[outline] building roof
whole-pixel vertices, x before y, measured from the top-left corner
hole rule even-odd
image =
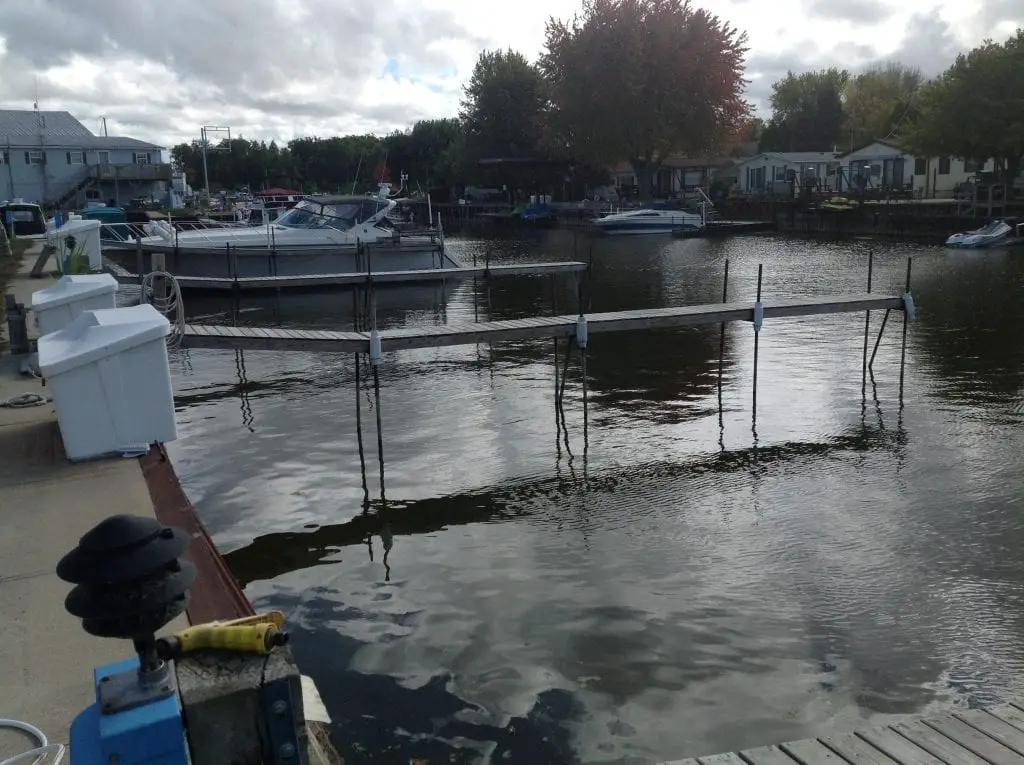
[[[47,111],[0,109],[0,144],[13,147],[28,147],[37,148],[41,145],[58,148],[89,149],[163,149],[159,145],[127,137],[96,136],[67,111]]]
[[[291,190],[279,187],[271,188],[255,192],[254,196],[260,197],[273,196],[302,196],[304,192],[300,191]]]
[[[816,163],[824,163],[837,161],[840,155],[835,152],[761,152],[753,157],[738,158],[736,165],[741,166],[753,161],[766,157],[772,158],[787,164]]]
[[[896,141],[889,139],[880,139],[871,141],[852,150],[839,154],[840,158],[863,151],[863,150],[875,145],[881,145],[898,152],[902,153],[906,153],[906,149]]]

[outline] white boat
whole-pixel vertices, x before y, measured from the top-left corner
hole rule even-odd
[[[961,248],[982,248],[1000,244],[1009,238],[1013,231],[1012,226],[1001,220],[995,220],[980,228],[972,231],[955,234],[949,237],[946,242],[946,246]]]
[[[594,224],[600,230],[608,234],[619,235],[662,234],[690,231],[698,231],[704,227],[704,220],[702,214],[675,209],[643,209],[633,210],[610,214],[596,220]]]

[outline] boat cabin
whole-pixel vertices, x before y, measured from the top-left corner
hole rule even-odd
[[[378,197],[342,196],[325,196],[321,197],[307,197],[277,219],[273,225],[287,228],[310,229],[330,228],[340,231],[346,231],[359,224],[366,223],[378,224],[383,221],[388,211],[396,204],[392,201]]]
[[[13,227],[14,236],[26,236],[46,234],[46,219],[39,205],[26,203],[19,199],[11,201],[0,202],[0,220],[10,233]]]

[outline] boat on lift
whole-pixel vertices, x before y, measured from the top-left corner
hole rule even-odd
[[[661,209],[651,207],[609,214],[594,221],[594,225],[602,232],[612,235],[666,234],[678,232],[695,232],[701,230],[705,224],[703,214],[677,209]]]
[[[945,243],[947,247],[962,248],[984,248],[1001,245],[1010,238],[1014,230],[1010,224],[1003,220],[993,220],[981,228],[971,231],[955,234],[949,237]]]

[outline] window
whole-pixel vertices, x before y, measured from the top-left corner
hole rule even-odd
[[[102,198],[99,189],[87,189],[85,192],[85,196],[86,200],[93,201],[98,201]]]
[[[0,165],[4,165],[9,164],[9,154],[5,151],[0,151]]]
[[[916,157],[914,167],[914,175],[927,175],[927,167],[928,161],[926,157]]]
[[[872,178],[877,178],[881,177],[882,171],[882,165],[879,163],[875,163],[870,166],[870,174]]]
[[[784,166],[776,166],[773,168],[774,172],[774,181],[787,181],[787,168]]]
[[[25,153],[25,160],[26,164],[37,165],[45,164],[45,153],[41,151],[30,151]]]
[[[97,154],[99,164],[103,164],[105,165],[110,163],[110,151],[98,151]]]
[[[968,159],[964,159],[964,172],[971,174],[977,173],[981,171],[984,163]]]
[[[71,165],[81,165],[85,163],[84,155],[84,151],[71,151],[67,153],[67,163]]]
[[[950,174],[951,170],[951,163],[949,157],[940,157],[938,160],[938,175],[946,175]]]
[[[133,163],[137,165],[146,165],[150,164],[150,158],[148,153],[142,152],[133,152]]]

